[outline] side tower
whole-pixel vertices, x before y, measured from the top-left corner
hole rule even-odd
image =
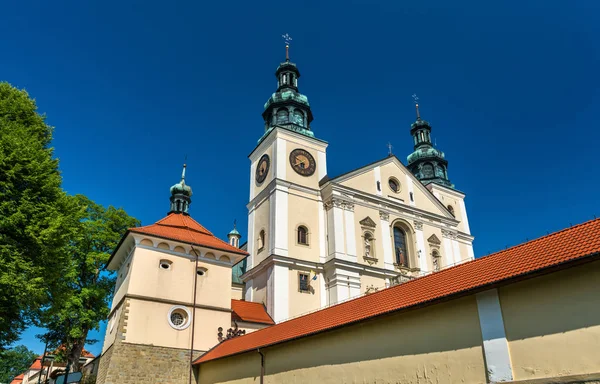
[[[457,229],[463,233],[469,235],[471,234],[467,216],[466,207],[464,202],[465,194],[455,188],[454,184],[451,183],[448,176],[448,163],[443,152],[435,148],[431,140],[431,126],[429,122],[420,118],[419,104],[416,102],[416,121],[412,123],[410,132],[413,137],[414,143],[414,152],[407,157],[407,167],[434,195],[459,222]],[[472,245],[467,248],[469,258],[473,260],[474,256]]]
[[[307,97],[298,91],[300,74],[297,65],[289,60],[289,46],[286,44],[286,60],[279,65],[275,73],[277,80],[277,91],[265,102],[263,115],[265,132],[250,155],[250,193],[248,206],[248,247],[247,271],[242,277],[246,284],[244,299],[265,304],[268,312],[276,322],[321,306],[324,299],[325,289],[318,284],[310,284],[311,272],[317,273],[319,263],[325,255],[325,220],[318,182],[326,176],[326,142],[317,139],[311,129],[313,115]]]
[[[191,373],[191,359],[206,351],[218,343],[217,328],[230,328],[232,315],[231,286],[232,266],[246,256],[246,252],[219,239],[192,218],[188,212],[193,189],[185,183],[185,164],[181,180],[171,188],[170,208],[168,216],[151,225],[128,229],[108,262],[107,269],[117,273],[115,292],[108,320],[103,349],[97,380],[99,384],[122,384],[146,382],[176,383],[181,384],[188,383]]]

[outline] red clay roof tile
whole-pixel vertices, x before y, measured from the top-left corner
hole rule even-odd
[[[478,288],[482,289],[488,285],[556,266],[588,256],[600,254],[600,219],[596,219],[502,251],[386,289],[348,301],[241,336],[226,341],[217,345],[193,363],[197,364],[314,334],[391,312],[415,306]]]
[[[231,246],[226,242],[216,237],[209,231],[189,216],[178,213],[171,213],[166,217],[151,225],[129,229],[130,232],[146,234],[168,239],[170,239],[192,244],[243,255],[247,255],[248,253],[238,248]]]
[[[232,299],[231,302],[232,312],[232,319],[234,320],[254,323],[269,324],[275,324],[274,322],[267,312],[263,304],[259,303]]]

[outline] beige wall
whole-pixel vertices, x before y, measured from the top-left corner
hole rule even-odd
[[[320,308],[320,286],[318,280],[310,281],[311,285],[311,292],[299,292],[299,278],[298,276],[299,272],[308,273],[310,274],[310,270],[300,270],[289,268],[289,317],[294,317],[305,313],[309,311],[315,310]]]
[[[196,261],[192,258],[188,258],[167,253],[138,247],[134,250],[135,264],[130,273],[129,293],[131,294],[189,303],[193,302],[193,287],[196,274]],[[204,276],[197,276],[197,292],[196,303],[224,308],[230,308],[231,270],[229,266],[199,262],[198,266],[207,270]],[[170,269],[164,270],[159,267],[160,260],[168,260],[172,262]]]
[[[386,285],[385,279],[374,276],[366,275],[362,275],[361,278],[361,285],[360,294],[365,293],[365,292],[369,287],[373,286],[373,287],[378,289],[379,290],[383,289],[387,286]]]
[[[600,260],[590,264],[518,283],[499,289],[499,295],[509,347],[514,376],[517,380],[592,373],[600,371]]]
[[[270,213],[270,203],[269,199],[264,199],[256,208],[254,212],[254,238],[247,240],[253,242],[254,255],[253,260],[253,267],[257,266],[262,261],[269,256],[269,241],[271,235],[269,231]],[[258,245],[258,241],[261,230],[265,230],[265,243],[263,248],[259,253]]]
[[[462,218],[464,213],[461,207],[460,203],[462,199],[455,196],[447,192],[440,187],[434,185],[430,187],[432,188],[433,195],[439,196],[438,199],[445,207],[451,206],[453,207],[456,220],[460,221],[457,227],[459,231],[463,232],[467,232],[465,224]]]
[[[244,299],[243,298],[243,288],[239,286],[232,286],[231,291],[231,299],[240,300]]]
[[[260,303],[266,305],[267,301],[266,293],[267,287],[266,289],[267,283],[267,268],[265,268],[264,272],[256,275],[252,281],[252,286],[253,294],[252,301]]]
[[[124,342],[178,348],[190,348],[192,325],[182,330],[173,329],[168,321],[168,314],[173,304],[130,299],[130,302]],[[206,351],[217,344],[217,328],[222,326],[225,330],[231,327],[231,312],[196,308],[195,336],[194,349]],[[191,306],[185,306],[190,312]]]
[[[123,308],[123,303],[112,313],[108,320],[108,323],[106,329],[105,336],[103,344],[103,350],[102,348],[103,353],[114,343],[118,332],[118,320],[120,319]],[[119,302],[113,300],[113,305],[117,305]]]
[[[480,332],[475,301],[473,296],[437,306],[391,316],[311,337],[264,349],[266,374],[265,383],[294,383],[387,382],[420,383],[424,382],[447,383],[455,382],[458,377],[469,383],[486,382]],[[254,351],[242,355],[203,364],[200,368],[199,383],[257,383],[260,372],[260,355]],[[448,325],[452,325],[453,332],[448,332]],[[235,370],[227,368],[235,365]]]
[[[320,203],[316,200],[318,196],[310,196],[294,191],[288,195],[288,256],[293,258],[317,262],[319,261],[319,213]],[[307,227],[309,231],[309,245],[297,244],[297,229],[299,225],[303,225]]]

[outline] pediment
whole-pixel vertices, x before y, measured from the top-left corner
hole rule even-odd
[[[429,243],[434,244],[440,245],[441,243],[440,239],[434,234],[432,234],[427,240]]]
[[[368,216],[366,217],[360,221],[358,222],[363,226],[375,228],[376,227],[376,223],[369,217]]]

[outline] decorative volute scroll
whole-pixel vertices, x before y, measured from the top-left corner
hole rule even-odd
[[[422,230],[423,228],[423,222],[415,220],[413,223],[414,223],[415,230]]]
[[[389,221],[389,213],[382,211],[379,212],[380,218],[381,219],[387,221]]]
[[[376,227],[376,223],[368,216],[366,217],[360,221],[359,222],[359,223],[361,226],[374,228]]]

